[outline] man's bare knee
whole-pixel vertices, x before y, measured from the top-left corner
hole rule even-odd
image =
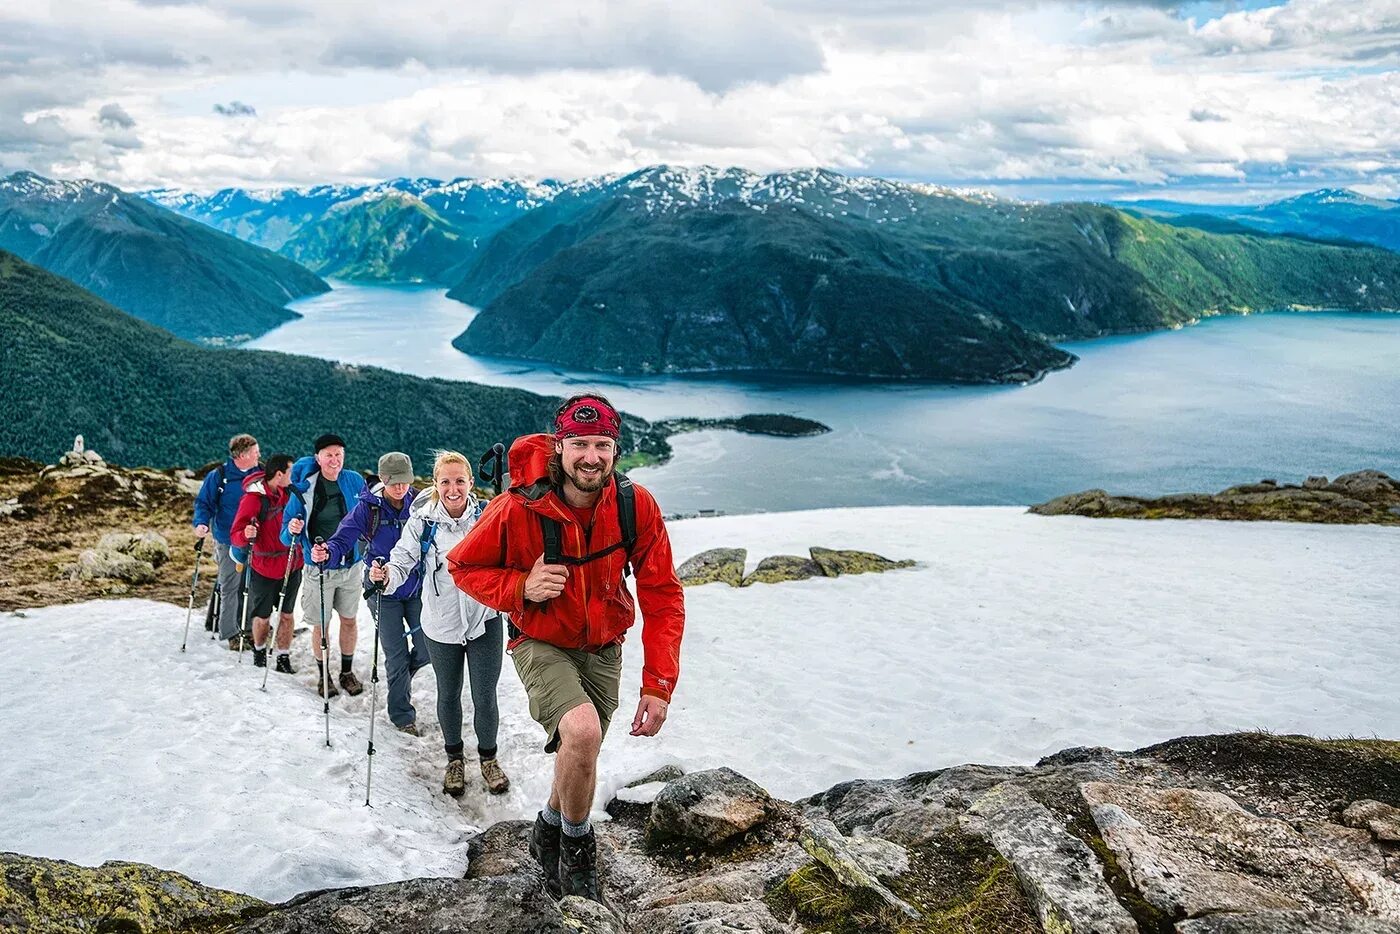
[[[600,748],[602,737],[601,725],[595,707],[590,703],[583,703],[567,712],[561,720],[559,726],[560,743],[571,751],[583,752]]]

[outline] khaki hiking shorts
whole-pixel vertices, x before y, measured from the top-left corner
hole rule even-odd
[[[604,738],[610,721],[618,706],[622,656],[622,648],[619,642],[595,652],[561,648],[539,640],[525,639],[511,651],[512,659],[529,698],[530,715],[544,728],[547,738],[545,752],[554,753],[559,745],[558,726],[564,715],[582,703],[592,703],[596,709]]]
[[[362,588],[361,577],[363,565],[360,561],[346,568],[324,570],[312,564],[303,568],[301,603],[305,622],[313,626],[319,626],[322,618],[322,579],[324,578],[325,619],[335,623],[334,616],[353,618],[357,615],[361,599]]]

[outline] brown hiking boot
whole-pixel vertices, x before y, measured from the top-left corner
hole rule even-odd
[[[462,796],[465,790],[465,779],[464,760],[459,758],[449,759],[443,783],[443,792],[456,798]]]
[[[327,686],[329,689],[329,696],[332,697],[338,696],[339,691],[335,684],[334,680],[326,679],[324,673],[321,663],[317,662],[318,674],[316,681],[316,690],[318,695],[325,696]]]
[[[414,736],[422,736],[421,732],[415,721],[404,725],[396,725],[396,729],[404,733]]]
[[[496,795],[505,793],[509,788],[510,783],[508,778],[495,757],[479,761],[481,772],[490,793]]]
[[[349,696],[356,696],[362,693],[363,689],[363,685],[353,672],[341,672],[339,676],[339,683]]]

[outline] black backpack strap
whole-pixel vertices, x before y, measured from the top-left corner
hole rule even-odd
[[[615,481],[619,520],[622,537],[622,546],[625,550],[628,559],[624,567],[624,575],[632,573],[631,559],[637,536],[636,519],[635,489],[632,481],[624,475],[616,474]]]
[[[540,514],[539,518],[544,542],[544,563],[549,564],[559,564],[563,562],[562,547],[562,526],[557,520]]]

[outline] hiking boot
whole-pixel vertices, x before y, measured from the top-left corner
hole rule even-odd
[[[401,732],[414,736],[422,736],[421,732],[415,721],[404,725],[396,725],[396,728]]]
[[[295,669],[292,668],[289,655],[279,654],[277,657],[274,670],[280,673],[295,674]]]
[[[339,674],[339,681],[340,685],[346,692],[349,696],[356,696],[362,693],[363,689],[363,685],[353,672],[344,671]]]
[[[561,828],[547,823],[539,812],[532,828],[529,841],[529,852],[540,864],[543,872],[545,887],[548,894],[555,898],[561,898],[560,863],[560,848]]]
[[[481,759],[480,764],[481,772],[490,793],[496,795],[505,793],[509,788],[509,780],[495,757],[487,759]]]
[[[459,758],[449,759],[444,778],[443,787],[443,792],[456,798],[462,796],[465,790],[465,779],[464,760]]]
[[[334,680],[325,679],[321,663],[318,662],[318,673],[316,683],[316,688],[318,695],[325,696],[325,687],[329,686],[329,696],[334,697],[338,695],[339,691],[335,684]]]
[[[594,830],[590,828],[589,833],[577,838],[560,833],[560,868],[561,890],[564,895],[574,895],[601,903],[598,880],[596,841]]]
[[[236,652],[248,648],[252,647],[250,639],[246,640],[241,634],[233,637],[228,640],[228,649]]]
[[[252,652],[254,668],[265,668],[267,661],[267,648],[260,649],[254,648]]]

